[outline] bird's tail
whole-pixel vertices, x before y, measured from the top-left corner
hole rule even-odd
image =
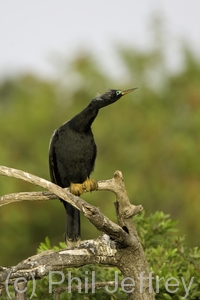
[[[74,246],[80,242],[80,238],[81,234],[80,229],[80,211],[74,207],[70,204],[65,202],[64,204],[66,211],[67,218],[66,221],[66,231],[65,238],[67,246]]]

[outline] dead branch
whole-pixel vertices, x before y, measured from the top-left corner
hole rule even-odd
[[[119,243],[125,245],[123,246],[134,245],[136,242],[135,237],[128,234],[122,229],[122,226],[120,226],[111,221],[105,216],[100,212],[99,208],[93,206],[82,199],[73,195],[69,193],[69,189],[64,189],[44,179],[26,172],[19,170],[2,166],[0,166],[0,174],[6,176],[17,178],[31,183],[35,185],[38,185],[50,191],[52,193],[44,192],[25,193],[13,194],[8,195],[0,197],[0,205],[4,205],[13,202],[19,201],[23,201],[28,199],[34,200],[33,196],[36,196],[35,200],[45,200],[50,199],[61,198],[74,206],[83,212],[84,214],[90,221],[98,230],[107,234],[114,240]],[[132,217],[134,214],[138,213],[142,210],[142,206],[135,206],[130,204],[124,185],[123,179],[122,175],[120,171],[116,171],[113,179],[101,181],[98,182],[98,190],[108,190],[114,192],[116,195],[117,202],[121,201],[121,212],[119,209],[119,214],[123,215],[127,219]],[[128,228],[126,223],[124,226]]]
[[[112,191],[116,196],[115,206],[119,225],[114,223],[101,213],[99,209],[91,205],[82,199],[71,194],[68,189],[64,189],[46,180],[22,171],[1,166],[0,169],[0,174],[5,176],[14,177],[42,187],[49,192],[20,193],[2,196],[0,199],[0,206],[14,202],[27,200],[30,201],[34,200],[39,201],[61,198],[74,206],[84,213],[84,214],[97,229],[105,233],[96,240],[83,241],[76,248],[63,250],[56,252],[50,251],[46,251],[42,253],[28,258],[17,265],[10,268],[0,267],[0,290],[7,285],[14,284],[18,278],[26,278],[26,280],[39,279],[47,275],[52,271],[56,271],[71,267],[79,267],[88,264],[103,264],[117,266],[125,276],[134,278],[136,283],[134,291],[129,294],[131,299],[145,300],[148,299],[154,299],[153,293],[149,293],[149,282],[143,282],[144,292],[140,294],[139,278],[139,274],[145,272],[148,274],[149,269],[132,219],[133,216],[142,210],[142,205],[135,206],[130,203],[125,187],[121,171],[115,171],[113,179],[98,181],[98,191],[104,190]]]
[[[4,284],[9,274],[9,284],[11,284],[18,278],[23,277],[27,279],[27,280],[34,276],[35,279],[39,279],[49,274],[50,271],[57,271],[72,267],[79,267],[84,266],[86,261],[88,265],[97,263],[106,264],[111,263],[111,257],[114,263],[114,256],[116,252],[116,247],[114,241],[110,241],[109,237],[106,235],[104,235],[95,240],[88,240],[81,242],[79,246],[73,249],[67,249],[56,252],[49,250],[33,256],[26,259],[21,262],[16,266],[8,268],[0,268],[0,284]]]
[[[14,202],[29,201],[37,201],[54,200],[58,198],[58,196],[61,198],[57,193],[60,193],[62,189],[68,195],[64,198],[62,198],[73,205],[78,208],[74,202],[76,202],[75,196],[69,193],[69,188],[63,189],[59,187],[56,192],[50,192],[58,186],[44,179],[38,177],[29,173],[14,169],[3,166],[0,166],[0,175],[12,177],[17,178],[42,187],[50,191],[36,192],[25,192],[8,194],[0,197],[0,207]],[[130,204],[126,191],[123,180],[122,174],[120,171],[116,171],[113,178],[109,180],[105,180],[97,181],[98,186],[97,191],[110,191],[116,194],[117,202],[122,202],[124,209],[124,217],[129,217],[133,216],[142,211],[142,205],[137,206]]]

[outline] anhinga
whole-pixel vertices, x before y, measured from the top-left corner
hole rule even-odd
[[[50,174],[52,182],[62,187],[62,188],[69,187],[72,194],[77,195],[81,195],[84,190],[89,191],[94,191],[97,187],[96,181],[89,179],[92,171],[93,171],[97,152],[97,148],[94,139],[91,126],[97,115],[99,110],[100,109],[115,102],[125,95],[136,89],[135,87],[124,91],[110,89],[103,94],[93,98],[89,105],[78,114],[54,131],[50,142],[49,157]],[[77,243],[80,239],[80,211],[61,199],[65,207],[67,216],[66,239],[66,243]]]

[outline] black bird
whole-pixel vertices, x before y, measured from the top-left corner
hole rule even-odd
[[[91,126],[97,115],[99,110],[100,109],[115,102],[125,95],[136,89],[135,87],[124,91],[110,89],[107,92],[92,99],[88,106],[70,120],[65,123],[54,132],[50,142],[49,157],[50,174],[52,182],[62,187],[62,188],[69,187],[72,194],[76,195],[80,195],[85,191],[92,191],[98,188],[95,180],[89,179],[90,175],[94,168],[97,150],[92,131]],[[63,203],[66,210],[67,217],[66,242],[69,246],[70,242],[74,244],[79,242],[80,238],[80,212],[70,204],[60,199]]]

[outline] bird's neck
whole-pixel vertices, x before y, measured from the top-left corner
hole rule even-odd
[[[74,130],[78,132],[85,132],[89,130],[92,124],[98,113],[99,109],[100,108],[96,108],[92,102],[85,108],[85,109],[75,116],[69,121],[72,128]]]

